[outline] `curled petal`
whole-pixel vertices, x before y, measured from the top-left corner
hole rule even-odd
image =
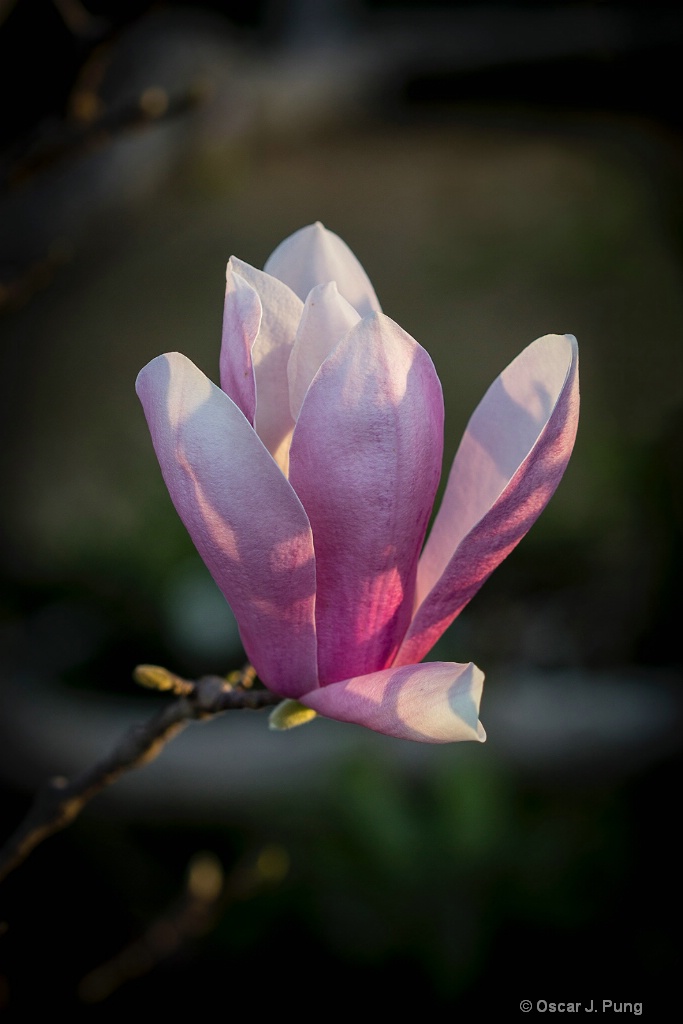
[[[220,375],[221,387],[243,413],[253,427],[256,407],[256,386],[252,358],[252,348],[259,333],[262,316],[261,302],[255,289],[233,270],[233,266],[229,262],[226,273],[226,288],[220,361]]]
[[[315,623],[315,566],[311,528],[301,503],[240,410],[222,390],[213,385],[191,361],[176,352],[157,357],[142,370],[135,385],[144,408],[164,479],[176,508],[200,554],[236,616],[245,649],[261,679],[279,695],[295,698],[317,685]]]
[[[470,740],[484,741],[485,733],[478,719],[484,675],[474,664],[426,663],[385,670],[331,684],[299,697],[300,701],[320,714],[341,721],[354,723],[394,737],[436,743]]]
[[[372,312],[381,312],[381,307],[373,288],[362,266],[347,245],[334,233],[326,229],[319,221],[297,231],[282,242],[273,252],[265,264],[265,271],[286,284],[304,301],[314,286],[335,281],[340,292],[363,318]]]
[[[256,404],[254,425],[257,433],[284,473],[287,474],[289,445],[294,424],[290,411],[287,367],[304,304],[285,284],[273,277],[252,267],[235,257],[230,258],[229,269],[252,286],[261,302],[262,315],[257,336],[252,346],[251,355],[254,369],[256,392]]]
[[[490,388],[471,418],[453,464],[444,498],[420,562],[418,573],[417,610],[395,663],[408,665],[421,659],[494,570],[524,536],[552,496],[568,463],[577,430],[579,405],[577,344],[572,336],[547,335],[533,343],[512,362]]]
[[[388,317],[375,313],[352,328],[322,365],[306,394],[294,433],[290,455],[290,480],[307,512],[315,540],[317,591],[316,615],[320,685],[390,666],[411,618],[417,562],[440,474],[443,436],[443,405],[441,388],[432,363],[425,350]]]
[[[288,373],[291,414],[296,421],[308,387],[322,363],[333,350],[341,339],[361,319],[354,308],[340,295],[334,282],[313,288],[307,297],[288,365]]]

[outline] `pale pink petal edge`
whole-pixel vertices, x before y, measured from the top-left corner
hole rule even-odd
[[[261,301],[255,288],[233,270],[232,264],[228,263],[226,271],[226,285],[220,357],[220,378],[221,388],[241,410],[253,427],[256,407],[256,384],[252,359],[252,349],[260,330],[262,315]]]

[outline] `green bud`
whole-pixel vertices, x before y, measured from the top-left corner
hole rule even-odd
[[[167,669],[160,666],[143,664],[138,666],[134,669],[133,676],[135,682],[147,688],[163,691],[171,691],[177,695],[187,695],[193,692],[194,684],[178,676]]]
[[[269,729],[277,731],[284,731],[304,724],[316,717],[317,712],[292,699],[286,699],[274,708],[269,717]]]

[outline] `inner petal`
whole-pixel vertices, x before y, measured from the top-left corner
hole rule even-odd
[[[359,314],[339,293],[335,281],[314,288],[307,297],[288,364],[288,373],[290,408],[293,419],[297,420],[305,396],[310,384],[321,365],[338,343],[360,319]]]
[[[382,311],[372,285],[359,261],[343,240],[333,232],[326,229],[319,221],[299,230],[280,243],[265,264],[265,271],[289,286],[303,301],[315,286],[336,280],[340,292],[364,318],[374,311]]]

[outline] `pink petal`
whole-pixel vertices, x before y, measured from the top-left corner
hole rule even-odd
[[[247,282],[256,292],[262,305],[262,317],[257,337],[253,344],[251,354],[254,368],[256,391],[255,430],[286,476],[290,441],[294,423],[290,412],[287,367],[296,332],[303,309],[303,303],[285,284],[273,277],[248,265],[235,257],[231,257],[229,265],[232,271]]]
[[[317,582],[316,622],[319,641],[318,654],[320,685],[385,668],[390,665],[410,620],[418,558],[439,477],[442,456],[443,404],[440,385],[430,358],[422,347],[386,316],[375,314],[358,323],[342,340],[321,367],[307,393],[300,412],[290,451],[290,480],[306,509],[314,534]]]
[[[203,560],[235,613],[246,652],[265,683],[284,697],[297,697],[317,685],[315,623],[315,565],[310,525],[298,498],[239,409],[223,391],[213,385],[196,366],[178,352],[154,358],[139,374],[136,387],[146,414],[163,477],[176,508]]]
[[[443,501],[418,567],[418,608],[395,664],[411,664],[421,659],[498,565],[520,541],[546,505],[558,485],[571,454],[578,423],[578,349],[573,336],[548,335],[536,341],[519,355],[492,385],[472,417],[455,458]]]
[[[288,365],[288,373],[291,414],[296,421],[308,387],[322,363],[333,350],[341,339],[360,319],[354,308],[339,294],[335,282],[313,288],[307,297]]]
[[[253,426],[256,406],[256,388],[252,357],[252,348],[259,333],[262,316],[261,302],[255,289],[234,271],[230,262],[226,272],[226,288],[220,361],[220,373],[221,387],[241,410]]]
[[[427,663],[388,669],[324,686],[299,698],[301,702],[324,716],[341,721],[362,725],[375,731],[399,738],[438,743],[466,740],[484,741],[485,733],[478,719],[484,675],[474,664]]]
[[[285,283],[304,301],[314,286],[335,281],[340,292],[363,317],[374,311],[381,312],[381,307],[373,288],[362,266],[347,245],[334,233],[326,229],[319,221],[297,231],[282,242],[273,252],[265,264],[265,271]]]

